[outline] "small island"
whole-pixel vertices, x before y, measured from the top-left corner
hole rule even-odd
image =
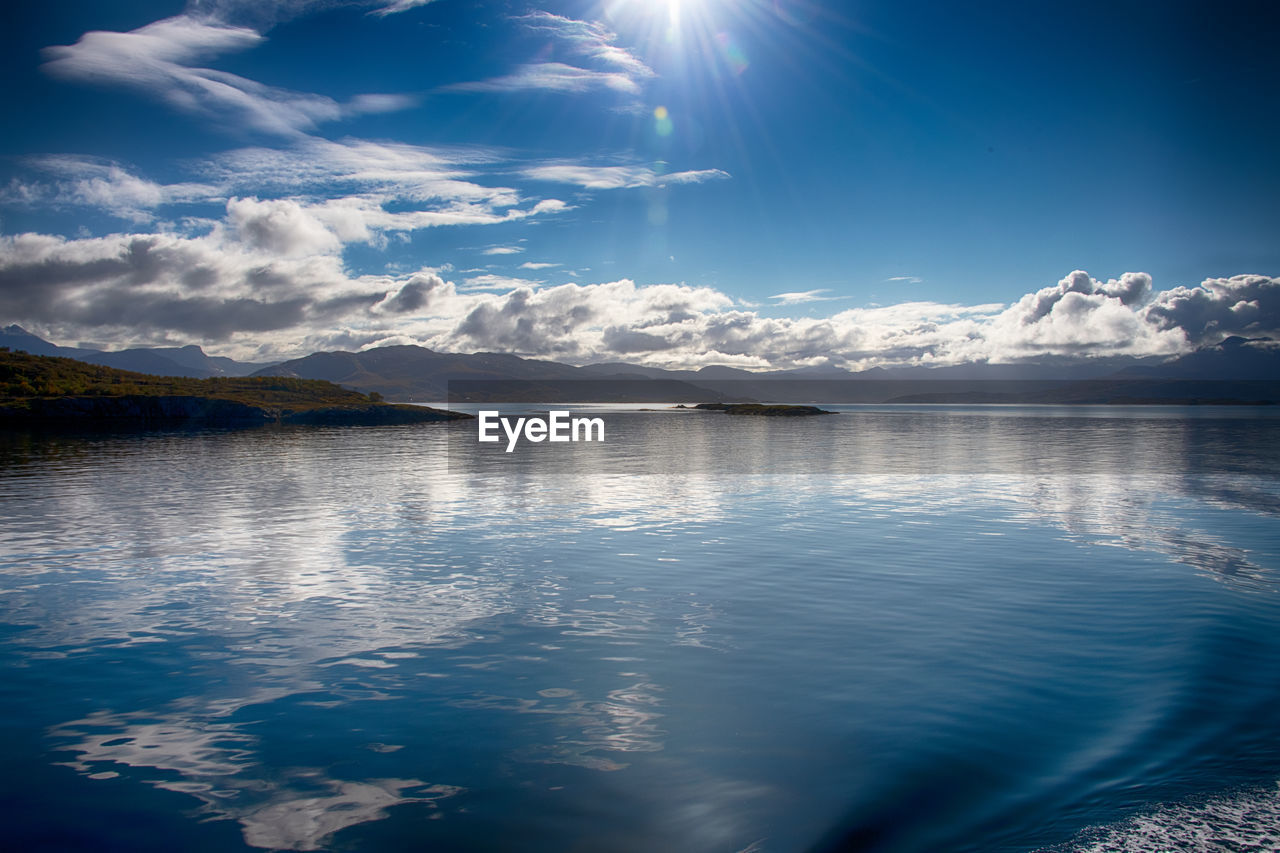
[[[186,425],[203,426],[249,426],[273,424],[294,424],[351,426],[409,424],[470,419],[472,415],[420,406],[385,403],[377,392],[366,395],[326,381],[278,377],[217,377],[201,379],[147,375],[86,363],[66,358],[41,356],[0,348],[0,426],[138,427]]]
[[[730,415],[748,415],[774,417],[810,416],[837,413],[809,405],[746,403],[700,403],[691,408],[696,410],[713,411],[721,411]]]

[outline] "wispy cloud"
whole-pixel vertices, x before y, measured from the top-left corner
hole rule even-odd
[[[443,87],[441,91],[454,92],[516,92],[534,90],[579,94],[595,91],[610,90],[630,95],[640,94],[639,84],[627,74],[615,71],[596,71],[584,69],[558,62],[544,62],[520,65],[510,74],[482,81],[459,83]]]
[[[258,131],[294,137],[323,123],[358,114],[404,108],[412,104],[412,99],[395,95],[363,95],[343,104],[326,96],[273,87],[236,75],[196,64],[223,54],[245,50],[261,44],[265,38],[255,29],[180,14],[128,32],[93,31],[84,34],[74,45],[45,47],[44,71],[57,78],[90,84],[122,86],[161,100],[176,110],[204,118],[223,128],[230,120]]]
[[[313,12],[327,10],[337,6],[373,7],[370,14],[381,15],[397,13],[428,3],[433,0],[187,0],[185,13],[192,17],[250,26],[260,31],[264,31],[278,24]]]
[[[779,300],[778,305],[785,306],[832,300],[838,298],[823,295],[830,293],[830,289],[817,289],[801,292],[788,292],[773,295],[767,298]]]
[[[499,162],[503,155],[480,147],[431,147],[353,139],[335,141],[306,137],[282,148],[252,147],[233,150],[212,158],[199,168],[207,176],[242,192],[267,190],[297,193],[331,190],[336,185],[367,192],[384,192],[400,199],[485,202],[504,207],[518,203],[520,196],[513,187],[484,185],[476,181],[482,167]]]
[[[531,288],[539,286],[542,282],[533,280],[494,274],[483,274],[464,279],[460,291],[499,290],[509,291],[518,288]]]
[[[533,271],[545,269],[555,268],[562,265],[558,263],[544,262],[525,262],[520,264],[519,268]]]
[[[279,216],[288,204],[320,222],[343,243],[360,242],[381,245],[385,234],[442,226],[499,224],[560,213],[573,208],[562,199],[531,196],[491,179],[510,175],[510,167],[488,149],[432,148],[357,140],[330,141],[305,136],[282,148],[253,147],[234,150],[193,165],[200,180],[166,184],[147,179],[123,164],[75,155],[37,157],[24,161],[32,176],[14,180],[0,191],[0,203],[12,205],[82,206],[100,209],[137,223],[184,216],[172,206],[191,203],[215,204],[274,203]],[[481,252],[494,256],[518,254],[525,248],[517,244],[490,246]]]
[[[893,276],[884,280],[887,282],[903,282],[912,284],[917,283],[922,283],[924,279],[914,276]]]
[[[426,5],[435,0],[394,0],[394,1],[370,12],[370,14],[378,16],[385,16],[399,13],[407,11],[411,9]]]
[[[647,165],[596,166],[568,163],[556,163],[527,167],[519,172],[523,177],[533,180],[574,185],[589,189],[612,189],[702,183],[708,181],[728,179],[731,175],[719,169],[694,170],[671,173],[662,173]]]
[[[555,198],[527,198],[512,187],[482,183],[487,168],[495,164],[497,154],[482,148],[433,148],[358,140],[329,141],[309,137],[283,149],[245,148],[223,154],[203,166],[206,174],[225,185],[230,192],[273,191],[297,200],[349,242],[375,242],[379,233],[404,232],[444,225],[473,225],[496,224],[568,210],[568,204]]]
[[[655,72],[631,52],[614,44],[617,36],[600,23],[573,19],[542,11],[536,11],[514,18],[530,30],[547,34],[567,43],[573,53],[594,60],[600,64],[615,68],[634,80],[656,76]]]
[[[587,67],[547,58],[517,66],[511,73],[481,81],[460,83],[444,87],[441,91],[464,92],[516,92],[534,90],[570,94],[610,91],[630,96],[638,96],[645,81],[655,76],[655,72],[631,52],[614,44],[616,36],[600,23],[571,19],[541,10],[513,18],[527,29],[549,36],[573,58],[586,61]]]
[[[137,176],[120,163],[94,158],[64,155],[27,158],[23,164],[41,176],[31,180],[14,179],[8,187],[0,191],[0,201],[11,204],[36,204],[59,207],[82,206],[101,209],[115,216],[135,222],[147,222],[155,218],[157,208],[166,205],[202,201],[217,201],[223,198],[219,188],[211,184],[192,182],[162,184]]]

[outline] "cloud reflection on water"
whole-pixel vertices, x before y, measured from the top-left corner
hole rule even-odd
[[[663,672],[644,660],[654,644],[716,654],[734,647],[734,638],[717,627],[718,605],[696,582],[737,570],[714,559],[734,551],[734,530],[793,541],[807,571],[845,566],[810,534],[814,524],[916,524],[924,535],[939,518],[973,516],[973,537],[1048,525],[1081,542],[1160,554],[1230,584],[1275,585],[1268,559],[1205,526],[1215,512],[1280,516],[1275,453],[1256,435],[1274,435],[1276,422],[938,412],[859,413],[788,424],[695,414],[621,413],[611,416],[609,442],[582,448],[541,446],[511,455],[477,452],[473,434],[459,429],[297,430],[37,441],[5,448],[0,493],[17,510],[0,547],[6,621],[34,626],[9,642],[20,665],[172,643],[190,671],[175,699],[122,710],[99,709],[48,729],[55,748],[75,754],[68,766],[97,779],[116,767],[164,772],[149,784],[198,797],[209,815],[238,820],[251,846],[308,850],[343,828],[382,818],[394,804],[444,810],[465,786],[396,776],[344,778],[330,768],[270,766],[255,723],[289,702],[340,710],[365,701],[403,702],[428,677],[452,682],[435,699],[457,709],[546,718],[509,757],[517,761],[613,771],[666,748]],[[603,669],[585,684],[528,688],[507,674],[553,667],[561,645],[590,650]],[[523,657],[499,641],[519,631],[541,638]],[[748,780],[725,779],[725,790],[752,789]],[[468,671],[489,673],[483,685],[466,681]]]

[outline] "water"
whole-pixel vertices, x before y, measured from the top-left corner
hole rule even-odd
[[[606,407],[604,444],[477,445],[473,425],[4,437],[0,447],[0,708],[4,846],[27,850],[904,851],[1280,850],[1280,415],[1261,408],[846,407],[841,415],[792,421]]]

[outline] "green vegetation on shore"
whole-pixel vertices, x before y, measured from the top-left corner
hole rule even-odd
[[[0,416],[5,420],[180,420],[218,422],[399,423],[460,418],[469,416],[430,408],[383,403],[377,392],[368,395],[324,381],[281,377],[217,377],[211,378],[165,377],[131,372],[59,357],[37,356],[0,347]]]
[[[24,399],[72,396],[194,396],[229,400],[257,406],[287,407],[294,409],[339,405],[366,405],[377,400],[326,381],[273,377],[219,377],[203,379],[156,376],[90,364],[68,358],[40,356],[0,349],[0,395],[6,402]]]

